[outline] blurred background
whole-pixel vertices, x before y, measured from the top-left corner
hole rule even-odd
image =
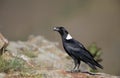
[[[81,42],[86,46],[87,46],[94,42],[101,48],[102,48],[103,54],[102,56],[103,60],[102,64],[104,68],[103,72],[116,75],[120,75],[120,0],[0,0],[0,32],[7,38],[12,41],[15,40],[27,40],[27,38],[31,35],[41,35],[45,37],[51,41],[56,42],[58,41],[60,43],[59,47],[63,50],[61,43],[61,39],[58,33],[54,32],[53,29],[54,26],[63,26],[68,29],[70,33],[73,37]]]

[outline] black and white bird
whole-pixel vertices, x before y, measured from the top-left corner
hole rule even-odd
[[[80,62],[82,61],[89,65],[92,69],[98,69],[95,67],[98,67],[102,69],[104,68],[96,61],[95,62],[93,55],[92,57],[92,53],[91,55],[90,52],[79,42],[73,38],[72,37],[64,27],[54,27],[54,31],[60,32],[58,33],[61,35],[63,46],[68,55],[74,60],[75,67],[73,68],[72,72],[80,71],[79,70]]]

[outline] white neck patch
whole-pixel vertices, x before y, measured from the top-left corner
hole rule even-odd
[[[72,39],[71,35],[69,33],[66,38],[68,40]]]

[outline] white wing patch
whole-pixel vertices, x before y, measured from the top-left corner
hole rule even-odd
[[[68,40],[72,39],[71,35],[69,33],[66,38]]]

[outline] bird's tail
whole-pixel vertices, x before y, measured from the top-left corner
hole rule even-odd
[[[98,63],[98,62],[94,60],[94,65],[102,69],[103,69],[103,66]]]
[[[103,66],[98,63],[97,61],[93,60],[92,61],[87,63],[91,68],[96,70],[97,68],[95,67],[98,67],[102,69],[103,69]]]
[[[92,69],[97,70],[96,66],[90,63],[87,63]]]

